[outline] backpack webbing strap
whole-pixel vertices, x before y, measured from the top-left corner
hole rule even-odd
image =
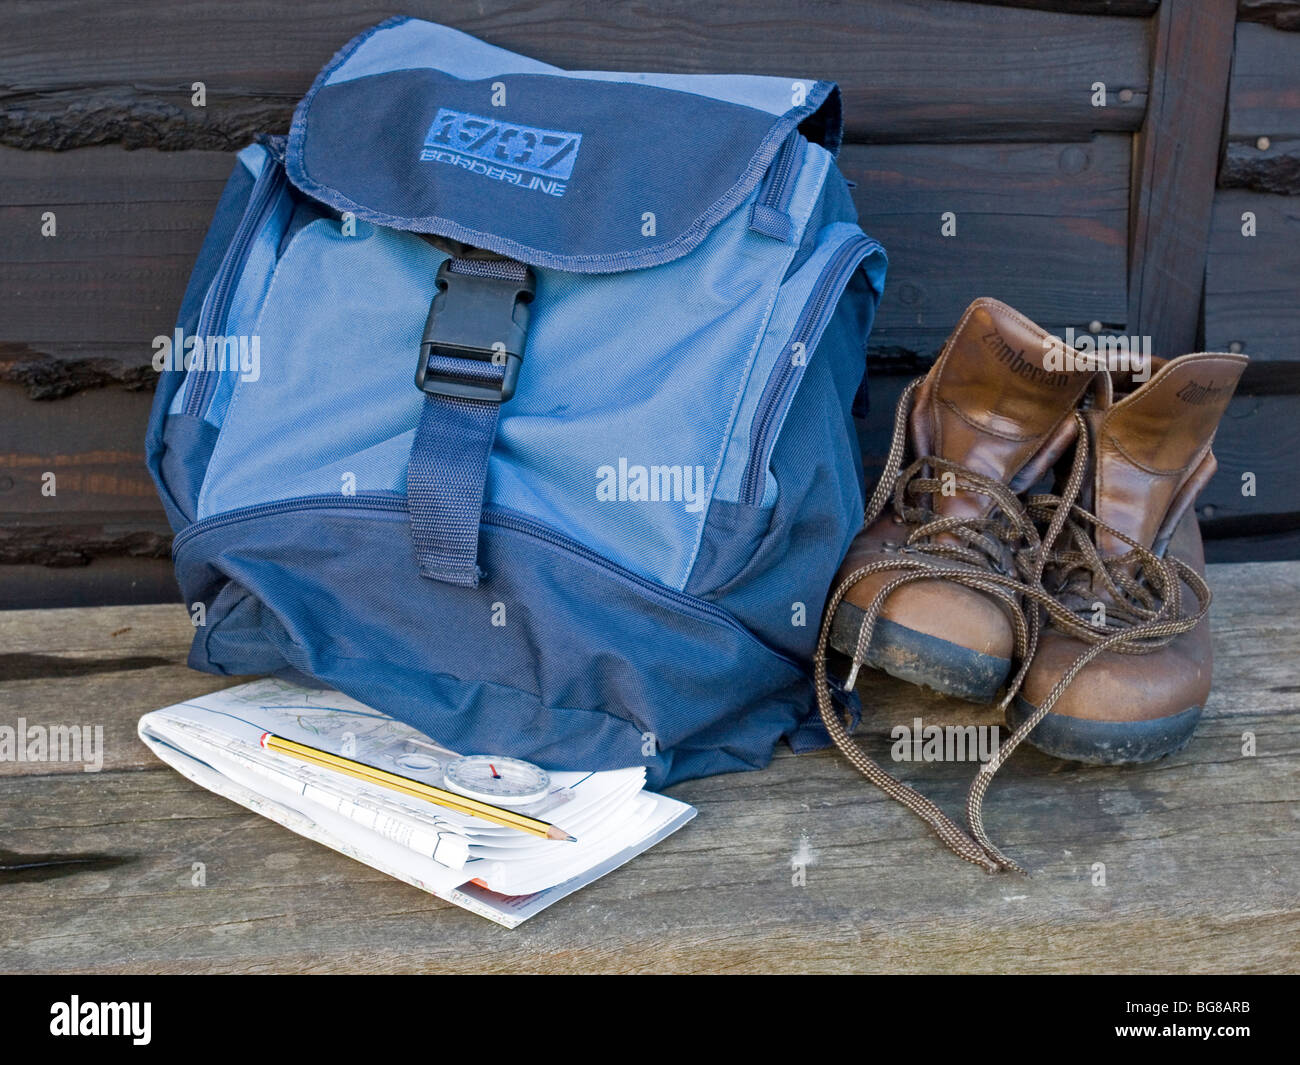
[[[490,454],[498,425],[501,404],[513,395],[523,351],[534,281],[526,265],[509,259],[477,257],[448,259],[438,273],[438,288],[425,329],[415,383],[426,395],[408,462],[407,495],[412,539],[421,576],[463,586],[476,586],[483,575],[477,564],[477,548]]]

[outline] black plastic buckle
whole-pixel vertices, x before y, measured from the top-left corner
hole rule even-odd
[[[514,394],[525,347],[530,315],[530,304],[535,292],[535,276],[526,268],[524,280],[513,280],[451,271],[449,259],[440,266],[436,281],[438,290],[432,302],[423,334],[414,384],[424,393],[498,402],[508,401]],[[430,358],[434,355],[504,365],[504,375],[499,384],[428,367]]]

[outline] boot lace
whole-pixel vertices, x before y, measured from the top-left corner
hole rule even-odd
[[[887,462],[864,513],[864,528],[871,526],[890,505],[901,524],[912,528],[897,558],[882,559],[852,570],[836,584],[827,602],[814,660],[814,682],[819,713],[834,744],[874,785],[924,819],[952,852],[990,872],[1025,870],[991,843],[983,823],[983,802],[996,773],[1051,709],[1086,665],[1102,653],[1149,654],[1198,625],[1207,613],[1212,595],[1202,577],[1179,559],[1157,555],[1099,519],[1077,503],[1088,469],[1089,439],[1086,421],[1075,411],[1077,434],[1069,476],[1060,494],[1033,494],[1023,503],[1008,486],[939,456],[924,455],[904,467],[909,415],[920,378],[909,385],[898,402]],[[828,652],[832,618],[845,596],[861,580],[880,571],[899,574],[881,586],[864,611],[845,686],[851,690],[886,602],[898,589],[916,580],[945,580],[984,592],[1002,605],[1011,624],[1018,668],[997,708],[1003,713],[1021,691],[1045,622],[1088,645],[1034,711],[979,770],[967,794],[965,830],[928,799],[887,772],[854,741],[833,701],[828,678]],[[995,505],[985,517],[939,516],[926,501],[954,489],[987,496]],[[1103,557],[1094,544],[1098,530],[1111,534],[1131,549],[1119,557]],[[1182,586],[1190,586],[1198,603],[1194,612],[1183,613]],[[1104,595],[1105,611],[1092,607]]]

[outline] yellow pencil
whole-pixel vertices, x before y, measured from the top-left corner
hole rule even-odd
[[[265,732],[261,735],[261,745],[265,748],[317,766],[334,770],[364,781],[424,800],[454,811],[552,840],[577,842],[566,831],[547,822],[389,772]]]

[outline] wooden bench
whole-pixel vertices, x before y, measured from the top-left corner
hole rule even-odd
[[[797,757],[783,749],[765,771],[686,782],[671,792],[699,807],[699,818],[666,842],[513,931],[506,931],[298,836],[188,782],[149,754],[134,733],[140,714],[220,687],[224,681],[185,668],[191,628],[182,608],[168,605],[0,612],[0,724],[103,725],[106,756],[101,773],[88,775],[79,765],[1,762],[0,970],[24,972],[338,972],[342,971],[677,972],[967,971],[981,972],[1274,972],[1300,969],[1300,687],[1293,662],[1300,649],[1300,562],[1213,565],[1216,686],[1199,733],[1184,751],[1146,768],[1088,768],[1057,762],[1028,749],[1016,753],[992,789],[985,816],[995,839],[1033,870],[1033,877],[990,876],[950,855],[913,816],[867,784],[833,750]],[[860,733],[883,760],[892,724],[994,723],[991,714],[867,672],[859,685],[869,713]],[[973,766],[931,762],[894,767],[953,813],[960,811]],[[194,886],[196,863],[201,863],[206,886]],[[806,858],[800,887],[794,859]]]

